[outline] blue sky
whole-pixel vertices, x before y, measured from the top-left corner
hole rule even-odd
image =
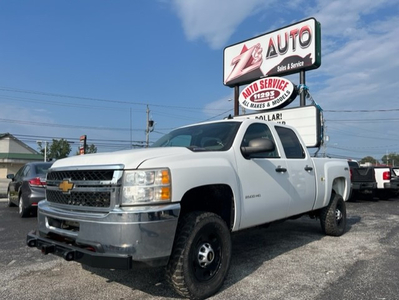
[[[322,49],[321,67],[306,73],[306,80],[312,96],[323,109],[329,140],[324,151],[328,154],[351,158],[361,158],[369,155],[379,159],[386,153],[399,152],[399,103],[398,98],[399,76],[399,0],[356,0],[336,1],[294,0],[290,1],[272,0],[194,0],[112,1],[92,0],[70,1],[44,1],[0,0],[0,133],[9,132],[37,150],[36,141],[63,138],[74,142],[72,154],[76,152],[79,137],[86,133],[89,144],[94,143],[101,152],[130,148],[130,141],[145,141],[146,111],[148,104],[151,119],[155,121],[155,130],[150,135],[150,141],[154,141],[173,128],[195,122],[220,119],[233,112],[233,90],[223,85],[223,51],[224,47],[311,17],[315,18],[321,23]],[[288,78],[298,85],[300,76],[293,75]],[[299,106],[299,96],[290,106]]]

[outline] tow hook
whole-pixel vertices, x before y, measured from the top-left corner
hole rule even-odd
[[[35,239],[30,239],[27,241],[27,245],[30,247],[36,247],[37,245],[37,240]]]
[[[45,255],[49,254],[50,253],[54,253],[55,251],[55,245],[42,245],[41,250],[41,252]]]

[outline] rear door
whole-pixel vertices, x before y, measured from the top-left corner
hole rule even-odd
[[[13,202],[16,202],[18,198],[19,189],[21,185],[23,177],[24,171],[26,170],[27,166],[28,165],[26,165],[21,168],[18,171],[15,175],[13,179],[10,183],[9,185],[10,197]]]
[[[289,216],[291,216],[312,210],[316,195],[316,191],[315,172],[313,163],[308,153],[304,148],[295,132],[289,128],[280,126],[275,126],[275,128],[282,144],[287,164],[287,173],[290,184],[290,203],[288,213]]]

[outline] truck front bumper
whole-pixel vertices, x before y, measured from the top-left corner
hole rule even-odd
[[[180,204],[171,204],[159,206],[152,206],[117,208],[107,213],[78,212],[63,209],[53,206],[46,201],[40,201],[38,207],[38,229],[34,232],[29,233],[27,237],[27,245],[41,250],[45,254],[52,253],[68,260],[73,260],[90,266],[97,267],[119,269],[130,269],[134,261],[141,262],[151,265],[165,265],[172,250],[180,209]]]
[[[93,267],[113,269],[131,269],[133,261],[130,255],[115,255],[104,253],[99,253],[59,242],[37,235],[34,230],[27,235],[27,245],[30,247],[35,247],[42,251],[42,253],[46,255],[50,253],[63,258],[68,261],[75,261]]]

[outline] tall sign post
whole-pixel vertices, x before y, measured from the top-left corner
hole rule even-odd
[[[322,142],[322,110],[318,105],[306,106],[306,97],[307,93],[305,71],[316,69],[321,65],[321,25],[315,18],[309,18],[304,20],[250,39],[228,46],[224,49],[223,72],[223,84],[234,88],[234,118],[251,118],[264,119],[281,123],[287,123],[296,127],[304,139],[306,146],[311,147],[319,147]],[[280,76],[295,74],[299,73],[299,87]],[[295,99],[300,94],[300,104],[298,108],[287,109],[281,110]],[[258,113],[239,116],[239,104],[245,109],[257,111]]]
[[[321,64],[321,33],[320,24],[313,17],[299,22],[227,47],[224,50],[224,65],[223,82],[225,86],[234,87],[235,99],[238,100],[239,86],[247,84],[264,77],[289,75],[296,73],[300,73],[300,84],[305,85],[305,71],[318,68]],[[305,93],[301,94],[300,106],[305,106]],[[235,107],[234,114],[238,116],[238,107]],[[235,101],[235,106],[239,104]]]
[[[80,135],[80,140],[79,153],[80,155],[85,154],[86,154],[87,142],[87,137],[86,135],[82,135],[81,137]]]

